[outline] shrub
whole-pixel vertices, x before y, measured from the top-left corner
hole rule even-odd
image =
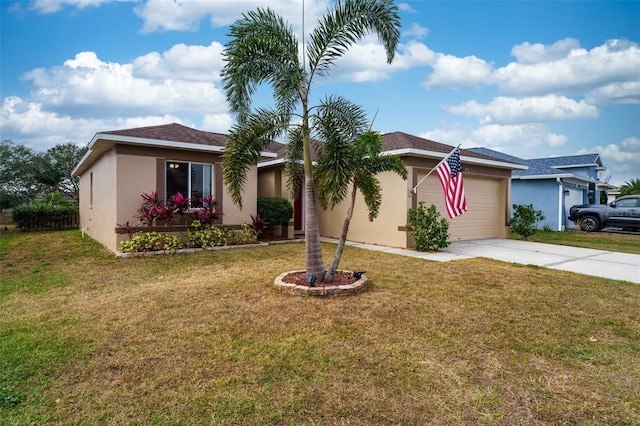
[[[545,216],[541,210],[535,210],[532,204],[524,205],[513,204],[513,217],[510,222],[511,230],[525,239],[533,235],[537,231],[537,227],[534,225],[539,221],[544,220]]]
[[[216,210],[217,201],[213,197],[209,196],[201,199],[202,204],[202,208],[195,211],[195,217],[201,224],[205,224],[212,225],[212,222],[220,216],[224,214],[222,213],[224,212]]]
[[[49,195],[42,200],[29,204],[23,204],[14,208],[12,218],[17,227],[23,230],[41,230],[77,228],[78,205],[53,195]]]
[[[197,221],[193,221],[192,226],[187,231],[187,236],[188,246],[192,248],[211,248],[217,246],[223,246],[227,245],[227,238],[223,230],[217,227],[206,224],[204,225]]]
[[[433,204],[426,210],[424,206],[424,202],[420,202],[417,209],[410,209],[408,213],[408,223],[409,231],[413,233],[415,250],[424,251],[437,250],[449,246],[448,235],[448,231],[449,223],[445,218],[439,219],[440,215]]]
[[[127,253],[142,252],[165,250],[170,251],[176,250],[184,247],[184,245],[177,236],[154,232],[146,232],[133,235],[130,240],[120,242],[120,250]]]
[[[275,226],[288,222],[293,216],[293,207],[289,201],[283,198],[271,197],[265,197],[257,199],[257,212],[264,222],[267,227],[271,229]]]
[[[228,236],[231,243],[232,244],[242,245],[247,244],[254,244],[257,240],[257,234],[255,230],[251,226],[247,224],[243,224],[240,230],[228,230]]]
[[[266,223],[260,215],[261,214],[257,214],[255,217],[251,214],[252,222],[252,226],[257,238],[261,237],[264,232],[267,228],[268,227]]]

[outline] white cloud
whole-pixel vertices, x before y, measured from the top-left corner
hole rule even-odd
[[[29,8],[41,14],[45,14],[56,13],[66,6],[74,7],[78,9],[84,9],[90,7],[98,7],[105,3],[116,1],[121,2],[136,1],[138,0],[33,0]]]
[[[336,67],[326,79],[334,80],[362,82],[369,81],[378,81],[388,79],[394,71],[406,70],[418,65],[425,65],[434,61],[435,53],[423,44],[415,41],[399,45],[392,64],[386,63],[386,53],[375,37],[369,36],[351,47],[345,55],[336,62]]]
[[[492,80],[504,94],[527,95],[533,95],[553,93],[582,93],[615,83],[632,82],[640,82],[640,48],[637,43],[624,40],[609,40],[604,44],[588,51],[584,49],[576,48],[570,50],[563,58],[547,62],[527,63],[511,63],[495,71]],[[527,60],[533,60],[532,55],[524,56]],[[540,58],[545,57],[547,52],[542,52]]]
[[[220,133],[227,134],[233,123],[233,118],[229,114],[225,113],[221,113],[219,114],[206,114],[203,118],[201,128],[203,130]]]
[[[214,41],[208,46],[177,44],[161,54],[157,52],[152,52],[136,58],[133,62],[133,75],[136,77],[154,79],[178,79],[194,81],[220,81],[220,71],[224,66],[222,54],[224,47],[218,42]]]
[[[135,11],[144,21],[142,31],[146,33],[158,31],[193,31],[197,30],[202,19],[209,16],[212,27],[219,27],[228,25],[240,18],[242,13],[260,7],[264,8],[268,7],[285,18],[288,23],[296,28],[301,28],[301,23],[303,0],[270,0],[267,5],[263,0],[247,0],[183,1],[149,0],[135,7]],[[320,0],[312,1],[306,0],[305,5],[305,28],[312,28],[317,21],[317,17],[321,15],[326,11],[330,4],[329,0]]]
[[[640,81],[633,81],[631,82],[614,83],[600,87],[587,93],[585,100],[588,103],[594,105],[612,105],[635,104],[640,104]]]
[[[32,100],[49,108],[55,108],[62,111],[80,107],[92,107],[83,113],[87,115],[100,115],[119,114],[123,111],[158,114],[182,112],[221,112],[226,110],[225,93],[211,81],[216,80],[213,69],[210,82],[188,80],[195,73],[200,79],[202,75],[200,71],[192,71],[186,66],[180,70],[178,65],[171,78],[152,80],[135,77],[133,65],[101,61],[94,52],[80,52],[74,59],[66,61],[63,65],[47,69],[36,69],[24,75],[25,79],[32,80]],[[181,56],[182,63],[189,63],[188,55]],[[199,49],[194,49],[190,54],[197,55]],[[170,62],[163,56],[164,65]],[[146,63],[143,58],[137,62]]]
[[[611,144],[604,146],[597,146],[590,148],[580,150],[576,154],[583,154],[597,152],[600,154],[604,165],[612,174],[614,182],[619,185],[630,179],[637,179],[640,175],[640,138],[633,136],[625,139],[620,144]]]
[[[491,124],[482,126],[473,131],[472,139],[480,146],[497,147],[508,147],[529,148],[541,146],[557,147],[564,145],[567,141],[566,135],[561,135],[550,132],[544,125],[539,124],[505,125]]]
[[[4,99],[1,109],[2,125],[1,130],[3,139],[10,139],[24,144],[38,150],[45,150],[57,144],[69,141],[81,144],[88,143],[96,132],[127,128],[131,128],[176,122],[190,125],[179,118],[171,115],[141,116],[122,118],[100,119],[71,117],[44,110],[42,104],[26,101],[18,97],[12,96]]]
[[[492,68],[491,64],[475,56],[469,56],[462,58],[451,55],[437,53],[434,60],[431,64],[433,71],[422,85],[428,89],[455,88],[470,85],[486,84],[491,74]]]
[[[582,101],[578,102],[563,96],[547,95],[546,96],[522,98],[498,97],[485,104],[474,101],[470,101],[457,105],[443,107],[450,113],[481,118],[481,124],[500,123],[529,123],[559,120],[594,118],[598,116],[597,108]]]
[[[513,125],[502,125],[493,124],[484,125],[474,129],[465,128],[443,129],[437,129],[422,133],[421,137],[452,145],[462,144],[463,148],[482,146],[506,152],[512,155],[527,158],[531,148],[540,146],[557,147],[566,144],[567,136],[553,133],[543,125],[539,124]]]
[[[513,47],[511,52],[518,62],[524,64],[533,64],[564,59],[572,50],[580,48],[580,45],[578,40],[571,38],[567,38],[562,40],[557,41],[551,45],[544,45],[540,43],[531,44],[527,42]]]
[[[403,32],[404,37],[405,36],[410,36],[418,38],[423,38],[427,36],[429,32],[428,28],[422,26],[417,23],[413,23],[407,30]]]
[[[402,2],[398,4],[398,9],[401,11],[413,13],[415,13],[415,11],[411,6],[410,4],[403,2]]]

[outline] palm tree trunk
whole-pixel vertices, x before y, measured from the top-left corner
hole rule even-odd
[[[311,179],[305,177],[305,235],[306,257],[306,270],[307,278],[313,276],[317,282],[323,281],[325,271],[324,268],[321,249],[318,219],[317,212],[314,182],[312,176]]]
[[[357,189],[354,183],[351,199],[351,202],[344,222],[342,231],[334,257],[331,264],[329,268],[326,272],[324,278],[324,282],[332,282],[340,262],[346,241],[347,236],[350,223],[353,215],[357,193]]]
[[[303,114],[303,149],[304,163],[305,185],[305,237],[306,259],[306,275],[308,280],[312,275],[318,282],[323,281],[325,271],[323,261],[321,249],[319,227],[315,191],[315,185],[313,177],[313,166],[311,157],[311,153],[307,106],[306,99],[304,96],[302,100]]]

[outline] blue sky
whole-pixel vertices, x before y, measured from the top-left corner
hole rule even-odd
[[[374,37],[363,39],[312,92],[312,100],[338,93],[365,107],[371,117],[378,111],[374,127],[381,132],[402,131],[452,145],[483,146],[524,158],[531,158],[599,152],[616,185],[640,175],[640,2],[564,2],[398,1],[403,26],[401,44],[392,65],[386,64],[383,52]],[[279,13],[300,33],[302,0],[117,1],[103,0],[1,0],[1,109],[0,136],[42,150],[67,141],[86,145],[96,132],[175,122],[205,130],[225,133],[234,121],[228,113],[220,78],[228,26],[246,11],[268,5]],[[332,2],[324,0],[305,0],[305,28],[310,29]],[[259,90],[259,103],[269,103],[269,90]]]

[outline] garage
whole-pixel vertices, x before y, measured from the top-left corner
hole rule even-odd
[[[504,220],[500,220],[500,208],[505,205],[500,195],[500,189],[502,180],[470,175],[464,175],[464,184],[467,203],[467,212],[451,220],[447,215],[442,188],[437,177],[432,174],[418,187],[418,202],[424,201],[426,208],[434,203],[441,216],[449,220],[449,233],[451,241],[490,238],[496,238],[500,236],[499,227],[504,228]],[[418,182],[426,174],[423,172],[418,174]]]

